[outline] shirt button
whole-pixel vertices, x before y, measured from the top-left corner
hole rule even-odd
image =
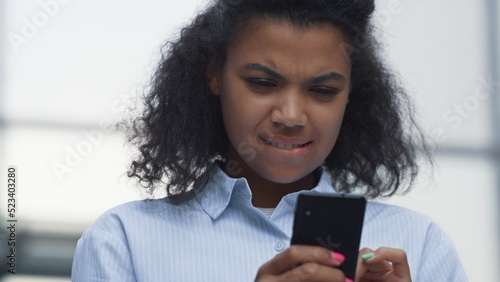
[[[279,252],[283,250],[285,247],[285,243],[282,241],[277,241],[274,245],[274,249]]]

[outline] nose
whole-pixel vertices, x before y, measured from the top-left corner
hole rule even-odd
[[[280,127],[284,126],[286,127],[305,126],[307,123],[307,115],[305,111],[306,103],[305,99],[302,94],[298,91],[289,91],[288,93],[284,93],[277,99],[276,104],[272,112],[271,117],[271,121],[276,125]]]

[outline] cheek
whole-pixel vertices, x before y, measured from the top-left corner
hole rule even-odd
[[[257,111],[259,108],[247,101],[242,97],[239,97],[245,95],[228,95],[226,92],[226,95],[221,96],[221,103],[224,122],[227,133],[233,146],[237,147],[238,143],[245,141],[249,142],[251,140],[248,140],[254,132],[259,122],[258,118],[259,114]]]
[[[224,122],[230,138],[246,138],[255,133],[256,129],[264,122],[267,117],[269,106],[266,99],[263,98],[251,93],[243,82],[233,76],[225,80],[230,82],[223,85],[224,87],[221,96],[221,103],[224,120]],[[237,132],[238,136],[235,135]]]
[[[335,144],[341,129],[345,107],[338,107],[332,112],[336,113],[332,116],[331,111],[327,113],[316,123],[319,126],[318,130],[322,136],[321,140],[323,140],[323,146],[324,150],[330,152]]]

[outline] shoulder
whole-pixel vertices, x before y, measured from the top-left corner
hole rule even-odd
[[[365,220],[366,223],[372,222],[383,223],[410,223],[411,225],[424,227],[429,226],[434,224],[433,220],[428,216],[416,211],[406,208],[394,205],[387,204],[376,202],[368,202],[366,207]]]
[[[84,235],[90,233],[102,233],[104,232],[119,235],[133,231],[136,232],[144,231],[149,228],[156,225],[169,223],[174,224],[181,219],[183,214],[185,216],[192,213],[196,213],[197,207],[197,203],[193,200],[182,205],[176,205],[172,203],[166,198],[160,199],[151,199],[128,202],[109,209],[96,219],[94,223],[88,228]]]
[[[72,270],[72,281],[96,281],[97,277],[101,281],[136,281],[133,264],[131,242],[138,242],[137,238],[146,232],[141,225],[146,222],[152,222],[148,217],[154,215],[160,200],[149,201],[144,200],[126,203],[112,208],[104,213],[86,230],[78,241],[75,251]]]
[[[104,229],[108,228],[111,224],[121,222],[139,216],[147,215],[148,213],[152,212],[154,208],[158,206],[158,200],[139,200],[125,203],[114,207],[108,210],[98,217],[92,226]]]
[[[388,241],[397,242],[400,248],[409,244],[414,244],[419,241],[422,247],[430,242],[441,242],[448,241],[448,238],[436,223],[429,217],[419,212],[402,207],[375,202],[369,202],[366,209],[364,226],[364,230],[371,235],[369,241],[384,241],[385,244]]]

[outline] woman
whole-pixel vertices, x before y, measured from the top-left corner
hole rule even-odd
[[[371,36],[370,17],[374,9],[374,1],[280,0],[219,1],[198,15],[190,26],[183,29],[179,39],[171,43],[154,77],[150,92],[145,99],[146,111],[132,124],[131,141],[138,146],[140,154],[132,163],[129,176],[138,178],[150,193],[165,186],[168,198],[133,202],[114,208],[102,216],[87,230],[78,243],[73,268],[73,281],[349,281],[338,267],[344,259],[342,255],[319,247],[289,245],[295,205],[299,191],[363,193],[366,197],[388,196],[409,188],[417,174],[416,154],[421,136],[412,118],[408,100],[378,56],[376,42]],[[356,281],[467,281],[451,241],[427,217],[401,208],[371,202],[367,205]]]

